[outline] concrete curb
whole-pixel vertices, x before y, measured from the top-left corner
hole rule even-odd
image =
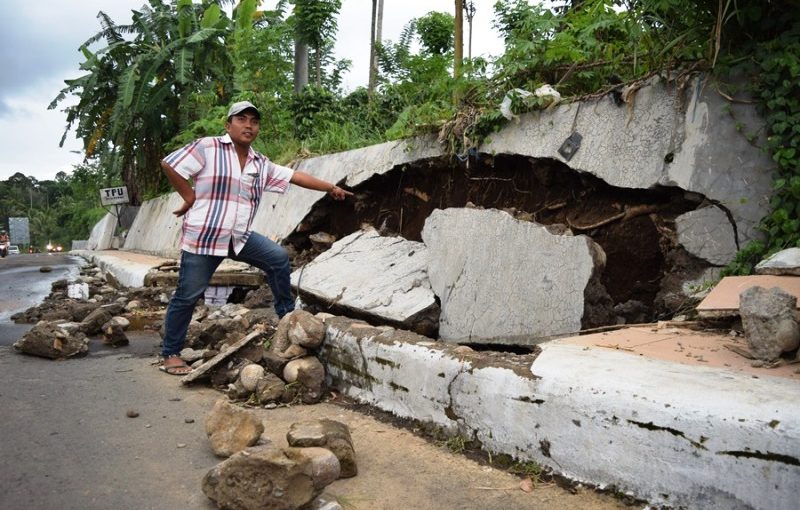
[[[121,284],[127,287],[143,287],[145,277],[150,270],[158,266],[167,259],[149,256],[137,256],[141,261],[132,260],[128,257],[121,256],[124,252],[113,251],[109,253],[85,250],[74,250],[69,253],[81,257],[94,264],[102,270],[112,273]]]
[[[800,407],[796,403],[800,382],[776,377],[755,377],[720,369],[685,365],[617,352],[552,342],[542,345],[543,352],[537,357],[469,352],[406,332],[368,326],[344,318],[329,319],[323,357],[333,384],[347,395],[400,416],[432,423],[466,437],[479,439],[487,450],[537,462],[566,477],[604,487],[613,487],[651,502],[676,507],[707,509],[753,508],[776,510],[797,508],[797,483],[800,478]]]

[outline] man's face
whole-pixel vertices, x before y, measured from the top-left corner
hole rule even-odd
[[[231,117],[225,126],[227,132],[234,143],[241,145],[249,146],[254,141],[258,134],[260,129],[260,120],[257,114],[251,110],[246,110]]]

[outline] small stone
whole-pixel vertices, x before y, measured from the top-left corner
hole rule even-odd
[[[136,410],[132,409],[130,409],[126,412],[126,416],[130,418],[135,418],[139,416],[139,414]]]
[[[149,423],[148,422],[145,426],[145,428],[150,428],[153,426]]]
[[[185,423],[190,424],[195,422],[196,421],[192,418],[185,418]]]
[[[184,448],[188,445],[185,443],[178,443],[177,446],[177,448]]]

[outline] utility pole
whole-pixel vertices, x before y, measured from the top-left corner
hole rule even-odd
[[[473,0],[468,0],[464,5],[465,14],[466,14],[469,26],[468,53],[468,59],[471,60],[472,56],[472,34],[473,18],[476,12],[476,8]]]

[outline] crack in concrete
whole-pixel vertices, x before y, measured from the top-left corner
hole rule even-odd
[[[458,423],[461,419],[455,412],[453,407],[453,394],[452,389],[454,384],[460,375],[464,374],[463,370],[464,364],[462,363],[460,367],[459,371],[451,380],[448,384],[447,393],[449,400],[448,404],[444,410],[446,416],[453,421]]]
[[[753,452],[749,451],[720,451],[716,453],[719,455],[729,455],[734,457],[751,458],[768,461],[772,461],[794,466],[800,466],[800,459],[792,456],[770,452],[763,453],[757,450]]]
[[[672,428],[655,425],[652,421],[646,423],[633,420],[627,419],[629,423],[648,430],[659,431],[664,431],[686,440],[696,448],[704,450],[708,450],[702,444],[689,438],[681,431]]]

